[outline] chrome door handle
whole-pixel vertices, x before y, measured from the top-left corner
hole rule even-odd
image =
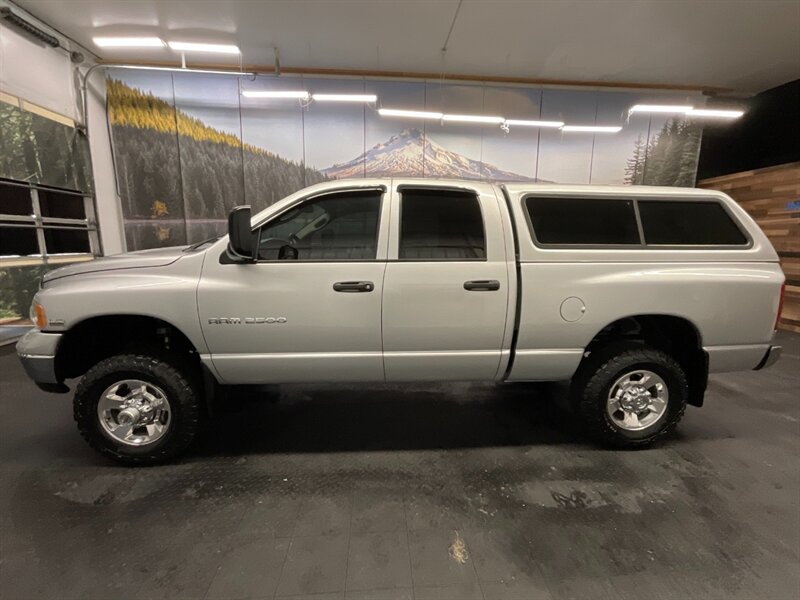
[[[345,282],[337,282],[333,284],[334,291],[348,293],[371,292],[374,290],[374,283],[370,281],[347,281]]]
[[[500,289],[500,282],[497,280],[471,280],[473,281],[468,281],[463,284],[464,289],[468,291],[496,291]]]

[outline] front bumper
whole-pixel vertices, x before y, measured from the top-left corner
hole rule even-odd
[[[782,352],[782,346],[772,346],[769,347],[764,356],[757,366],[753,370],[759,370],[770,367],[772,365],[779,359]]]
[[[57,349],[63,334],[41,332],[37,330],[31,330],[20,339],[16,346],[17,354],[28,376],[41,388],[47,391],[60,392],[69,390],[58,378],[55,367]]]

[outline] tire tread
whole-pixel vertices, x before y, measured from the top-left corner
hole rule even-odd
[[[155,354],[126,353],[109,357],[99,362],[87,371],[76,388],[73,404],[73,415],[81,435],[91,447],[100,453],[122,464],[132,466],[145,466],[166,462],[183,452],[192,442],[200,428],[202,414],[199,397],[199,385],[191,370],[173,365],[169,359]],[[183,391],[177,398],[170,397],[170,404],[179,403],[179,416],[175,430],[170,433],[166,443],[156,443],[152,452],[132,454],[119,452],[100,430],[96,415],[96,400],[91,391],[102,379],[121,371],[131,371],[151,374]]]

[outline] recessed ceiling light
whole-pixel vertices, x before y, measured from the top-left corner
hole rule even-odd
[[[168,44],[171,49],[184,52],[200,52],[211,53],[234,54],[240,54],[240,51],[238,47],[234,45],[187,42],[168,41]]]
[[[166,46],[165,42],[161,39],[157,37],[94,37],[93,42],[96,46],[106,48],[162,48]]]
[[[687,112],[687,116],[696,117],[725,118],[738,118],[744,115],[744,111],[740,110],[731,110],[709,109],[694,109]]]
[[[312,96],[313,100],[325,102],[325,101],[338,102],[364,102],[368,103],[377,101],[377,96],[370,94],[313,94]]]
[[[505,125],[532,127],[551,128],[559,128],[565,125],[563,121],[547,121],[531,120],[509,119],[505,119]]]
[[[639,104],[632,106],[629,110],[630,113],[640,112],[647,113],[687,113],[693,109],[693,106],[685,105],[658,105]]]
[[[456,114],[444,114],[442,117],[442,121],[455,122],[485,123],[492,124],[501,124],[506,120],[502,117],[496,116],[470,115]]]
[[[263,98],[286,99],[293,99],[308,100],[309,96],[309,92],[300,90],[293,91],[285,90],[242,90],[242,96],[250,98]]]
[[[565,132],[585,132],[608,133],[616,133],[622,130],[622,126],[595,126],[573,125],[565,125],[560,129]]]
[[[381,116],[398,117],[405,117],[427,119],[434,119],[438,120],[442,118],[444,114],[437,112],[419,111],[395,109],[382,108],[377,110]]]

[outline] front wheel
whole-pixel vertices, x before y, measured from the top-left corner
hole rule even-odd
[[[647,346],[640,346],[597,351],[580,370],[573,383],[573,397],[582,421],[589,433],[607,445],[629,448],[647,446],[674,429],[684,413],[688,394],[688,386],[685,373],[678,363],[668,354]]]
[[[178,368],[166,359],[144,354],[121,354],[101,361],[86,373],[77,388],[74,400],[74,416],[81,434],[94,449],[118,462],[129,465],[148,465],[166,461],[176,456],[188,446],[198,432],[201,412],[199,387],[189,368]]]

